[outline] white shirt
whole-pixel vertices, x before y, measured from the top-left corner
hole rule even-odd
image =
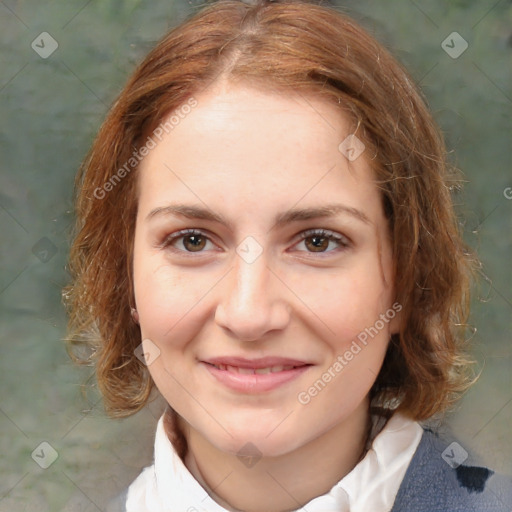
[[[362,460],[326,494],[313,499],[296,512],[387,512],[391,510],[397,493],[406,471],[424,433],[420,425],[399,413],[395,413],[374,440],[371,447]],[[129,487],[126,505],[127,512],[229,512],[212,498],[189,471],[176,452],[166,434],[162,416],[159,420],[156,431],[154,464],[146,468]]]

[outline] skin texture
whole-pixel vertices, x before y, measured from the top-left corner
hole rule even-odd
[[[161,353],[148,368],[159,390],[178,414],[189,448],[186,466],[220,504],[229,509],[278,511],[293,510],[327,491],[354,467],[362,453],[368,422],[368,394],[382,364],[390,335],[398,330],[398,315],[378,332],[308,404],[299,403],[298,394],[308,390],[365,329],[373,325],[393,304],[391,245],[380,196],[364,154],[351,163],[337,147],[355,129],[341,112],[319,98],[263,91],[239,84],[219,83],[196,97],[198,104],[141,162],[139,181],[139,206],[134,245],[134,275],[135,297],[143,339],[150,339]],[[278,356],[295,358],[312,364],[304,374],[274,390],[255,394],[233,391],[216,380],[199,361],[216,356],[264,357]],[[332,217],[295,221],[276,227],[275,216],[293,208],[321,207],[335,203],[356,210],[361,214],[339,213]],[[152,211],[177,203],[207,208],[228,220],[230,227],[216,221],[181,217]],[[255,465],[246,468],[236,454],[249,441],[263,454]],[[236,250],[250,236],[264,252],[249,264]],[[300,236],[307,229],[325,229],[342,236],[342,244],[322,238]],[[188,235],[169,242],[168,236],[183,229],[197,229],[205,235],[196,248]]]

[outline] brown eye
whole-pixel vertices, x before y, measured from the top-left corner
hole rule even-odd
[[[188,253],[202,252],[209,240],[207,236],[201,232],[196,230],[191,229],[189,230],[185,230],[169,235],[165,240],[162,245],[165,248],[170,248],[175,251]]]
[[[311,249],[312,252],[322,252],[328,248],[330,240],[326,237],[321,237],[315,235],[305,239],[305,244],[308,249]]]
[[[194,252],[202,250],[206,244],[206,240],[205,236],[192,234],[193,235],[187,235],[183,237],[183,246],[188,250],[190,250],[190,252]]]
[[[302,233],[302,241],[308,252],[319,253],[327,253],[335,251],[338,248],[329,249],[330,244],[334,243],[336,245],[341,249],[349,247],[350,244],[348,239],[342,235],[336,234],[330,231],[322,230],[309,230],[309,231]]]

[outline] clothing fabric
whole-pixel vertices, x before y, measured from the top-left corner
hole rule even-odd
[[[369,450],[361,462],[326,494],[313,499],[295,512],[345,512],[390,511],[400,485],[422,436],[423,431],[419,424],[408,419],[400,414],[394,414],[374,440]],[[128,489],[126,508],[127,512],[162,512],[173,511],[224,512],[228,510],[213,500],[186,467],[166,435],[162,416],[158,423],[155,441],[155,462],[153,466],[146,468]]]
[[[487,467],[467,464],[471,460],[470,456],[461,464],[465,451],[458,443],[445,440],[399,413],[395,413],[376,436],[364,458],[326,494],[315,498],[294,512],[512,512],[512,480],[496,474]],[[229,512],[212,498],[193,476],[184,464],[166,435],[162,416],[158,423],[155,440],[155,461],[153,465],[144,469],[139,476],[108,510],[110,512]]]
[[[501,475],[484,466],[477,463],[456,440],[443,438],[430,430],[426,429],[416,453],[410,464],[396,498],[391,512],[512,512],[512,478]]]

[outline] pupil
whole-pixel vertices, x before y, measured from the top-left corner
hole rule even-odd
[[[204,240],[202,236],[200,235],[189,235],[185,240],[185,245],[189,244],[194,248],[202,248],[204,245]]]
[[[325,237],[317,236],[314,236],[310,237],[312,248],[313,246],[313,252],[321,252],[317,249],[321,250],[326,249],[325,241],[326,242],[328,243],[326,238]]]

